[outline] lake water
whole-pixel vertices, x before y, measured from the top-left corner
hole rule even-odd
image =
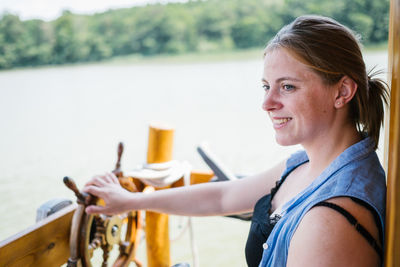
[[[245,60],[226,60],[222,62],[164,63],[114,63],[17,70],[0,72],[0,241],[35,223],[36,209],[49,199],[61,197],[75,199],[72,193],[62,184],[62,177],[67,175],[73,177],[80,188],[92,175],[110,171],[115,166],[117,143],[122,140],[126,144],[121,166],[125,171],[145,161],[146,157],[148,126],[150,122],[162,122],[170,124],[176,129],[174,144],[174,159],[188,160],[195,169],[208,169],[197,154],[195,146],[206,140],[216,155],[236,173],[256,173],[285,158],[299,147],[280,147],[274,143],[273,130],[265,113],[261,108],[263,90],[261,86],[262,58]],[[244,266],[244,246],[249,224],[227,218],[196,218],[194,222],[195,233],[199,251],[201,266]],[[192,261],[187,236],[171,248],[172,262]],[[367,65],[385,69],[387,65],[387,52],[367,53]],[[382,155],[381,149],[377,152]]]

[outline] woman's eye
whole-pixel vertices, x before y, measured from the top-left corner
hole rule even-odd
[[[283,85],[283,89],[286,91],[290,91],[295,89],[296,88],[292,85]]]
[[[265,91],[268,91],[270,88],[270,86],[265,84],[262,86]]]

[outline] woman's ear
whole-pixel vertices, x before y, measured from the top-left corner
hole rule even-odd
[[[336,90],[337,90],[335,98],[335,102],[334,106],[337,108],[342,108],[346,104],[351,101],[351,100],[354,96],[357,90],[358,85],[355,81],[346,75],[337,83]]]

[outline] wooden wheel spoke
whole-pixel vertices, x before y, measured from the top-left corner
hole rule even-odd
[[[128,255],[129,253],[130,243],[125,241],[120,241],[119,244],[119,248],[120,254],[123,254]]]
[[[98,215],[97,214],[95,218],[97,223],[103,225],[104,225],[105,221],[106,223],[107,217],[108,216],[101,214]]]
[[[91,257],[92,259],[93,255],[95,248],[91,248],[89,245],[88,249],[88,253],[90,259]]]
[[[88,249],[93,251],[94,250],[99,247],[100,247],[101,243],[101,238],[97,237],[95,237],[90,244],[89,243]]]
[[[102,267],[107,267],[108,265],[108,260],[110,252],[112,248],[112,246],[106,245],[105,246],[101,246],[101,247],[103,251],[103,260]]]

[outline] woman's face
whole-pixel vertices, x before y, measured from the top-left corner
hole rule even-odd
[[[268,114],[271,119],[274,128],[276,132],[276,139],[279,144],[284,145],[290,145],[301,144],[305,146],[314,144],[318,145],[329,137],[329,131],[332,126],[335,115],[334,103],[335,99],[334,92],[329,86],[325,85],[320,77],[308,67],[294,57],[286,50],[281,48],[277,48],[267,53],[264,60],[263,86],[265,90],[265,95],[262,107]]]

